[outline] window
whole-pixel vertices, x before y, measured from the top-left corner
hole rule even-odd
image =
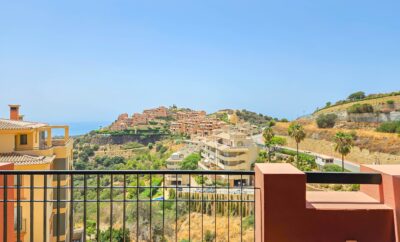
[[[22,134],[21,136],[20,134],[20,145],[27,145],[28,141],[27,136],[26,134]]]

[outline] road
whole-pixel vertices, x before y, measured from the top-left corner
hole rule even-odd
[[[360,165],[357,164],[349,161],[344,160],[344,168],[352,172],[360,172]],[[261,147],[264,147],[264,143],[263,141],[262,134],[260,134],[252,136],[252,138],[256,143],[258,145]],[[299,149],[300,152],[305,153],[316,156],[320,156],[325,154],[321,154],[309,151]],[[333,157],[334,159],[334,164],[335,164],[341,167],[342,165],[342,161],[339,159]],[[295,151],[296,149],[289,147],[284,146],[280,146],[280,147],[291,150]]]

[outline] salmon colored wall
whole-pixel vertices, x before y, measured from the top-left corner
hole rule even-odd
[[[7,242],[14,242],[15,240],[14,229],[14,204],[13,202],[9,202],[6,204],[7,208]],[[4,232],[3,227],[4,223],[3,219],[4,211],[4,202],[0,202],[0,241],[4,241],[3,238]],[[4,200],[4,176],[0,174],[0,200]],[[0,163],[0,170],[14,170],[14,164],[6,163]],[[13,200],[14,198],[14,189],[8,189],[7,192],[7,200]],[[15,183],[14,182],[13,176],[8,176],[7,179],[7,186],[11,186]]]
[[[271,242],[330,242],[334,241],[343,242],[350,240],[362,242],[377,242],[379,241],[392,242],[396,241],[395,237],[393,211],[390,208],[377,210],[370,209],[335,209],[335,210],[311,208],[306,206],[306,175],[289,164],[256,164],[256,187],[260,188],[256,195],[256,241]]]
[[[361,191],[389,206],[394,209],[394,217],[395,225],[396,241],[400,241],[400,166],[396,165],[361,165],[361,172],[376,172],[382,174],[382,183],[379,185],[361,185]]]

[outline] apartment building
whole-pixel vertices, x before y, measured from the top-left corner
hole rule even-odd
[[[195,119],[204,119],[206,116],[206,112],[204,111],[197,111],[191,110],[188,110],[184,111],[179,111],[171,115],[177,120]]]
[[[220,130],[214,130],[212,135],[203,138],[200,145],[201,149],[202,160],[199,164],[199,168],[206,170],[250,170],[253,162],[258,158],[259,148],[251,138],[245,134],[240,132],[218,129]],[[246,185],[250,184],[250,180],[240,178],[242,177],[233,175],[229,177],[229,183],[236,186],[241,185]],[[225,180],[228,177],[221,177]]]
[[[183,134],[191,136],[206,136],[211,135],[211,134],[214,129],[218,129],[226,125],[226,123],[217,119],[204,117],[205,118],[194,118],[181,120],[174,122],[172,122],[170,126],[170,130],[172,133],[179,134]]]
[[[73,142],[69,135],[69,126],[52,126],[45,123],[24,121],[22,116],[19,113],[20,105],[10,105],[10,119],[0,119],[0,163],[12,163],[14,166],[14,170],[69,170],[72,168],[73,146]],[[59,225],[54,217],[57,213],[57,208],[56,204],[49,205],[45,207],[42,203],[35,203],[32,210],[28,203],[21,202],[20,208],[15,206],[14,218],[19,220],[21,235],[21,241],[55,241],[55,236],[60,235],[60,241],[69,241],[70,236],[68,232],[69,220],[67,215],[69,212],[69,206],[62,202],[59,207],[60,217]],[[26,175],[21,177],[19,183],[17,178],[13,181],[23,187],[36,186],[44,186],[53,187],[57,186],[57,177],[45,176],[37,176],[33,179]],[[21,191],[21,198],[24,199],[34,198],[36,200],[43,200],[44,194],[44,190],[35,190],[34,194],[30,194],[30,190],[24,187]],[[35,231],[43,231],[44,222],[47,221],[46,234],[47,239],[44,239],[44,233],[33,233],[34,237],[30,239],[30,218],[33,217]],[[64,134],[62,138],[53,138],[52,133],[54,129],[62,129]],[[60,176],[59,181],[61,186],[67,186],[69,183],[69,177],[64,176]],[[49,200],[53,200],[57,194],[48,188],[46,198]],[[61,199],[66,199],[70,196],[66,189],[61,189],[60,193]],[[56,231],[58,226],[61,231]],[[21,214],[18,218],[15,214]]]

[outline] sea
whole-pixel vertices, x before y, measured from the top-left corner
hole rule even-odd
[[[51,125],[68,125],[69,127],[69,132],[70,136],[78,136],[86,134],[93,130],[97,130],[103,127],[110,125],[112,123],[109,121],[94,121],[90,122],[86,121],[87,122],[75,122],[55,123],[51,123]],[[64,134],[62,129],[53,129],[52,134],[54,136],[63,136]]]

